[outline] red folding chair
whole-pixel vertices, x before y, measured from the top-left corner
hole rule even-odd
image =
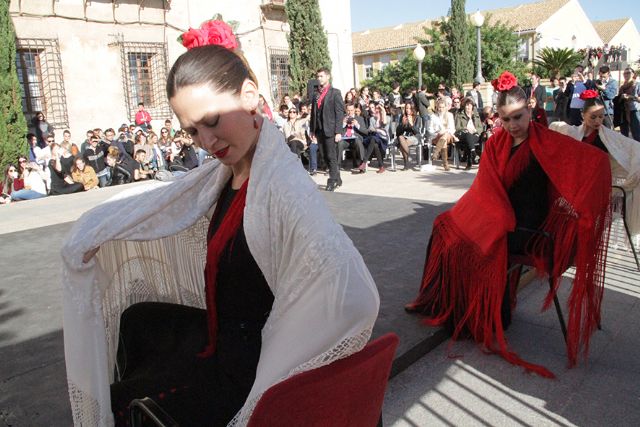
[[[385,390],[398,341],[398,337],[394,333],[389,333],[368,344],[363,350],[348,357],[319,368],[296,375],[272,387],[266,391],[258,403],[249,422],[248,427],[284,427],[297,426],[336,427],[340,426],[359,427],[375,427],[380,419]]]
[[[359,352],[325,366],[298,374],[271,387],[263,395],[257,404],[248,424],[249,427],[307,426],[326,427],[372,427],[379,425],[386,386],[399,339],[395,334],[389,333],[369,343]],[[179,425],[150,398],[131,401],[131,427],[141,426],[145,420],[156,426],[171,427]]]

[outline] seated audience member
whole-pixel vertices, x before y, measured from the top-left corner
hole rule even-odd
[[[480,135],[483,129],[482,123],[471,98],[465,98],[462,110],[455,116],[455,126],[456,130],[455,135],[458,139],[460,143],[461,149],[465,154],[467,161],[466,171],[472,168],[472,164],[477,163],[479,159],[475,149],[476,144],[480,142]]]
[[[10,203],[12,199],[11,194],[16,193],[22,189],[24,185],[22,179],[19,178],[18,168],[14,164],[10,164],[6,167],[4,175],[1,188],[2,192],[0,196],[0,204],[5,204]]]
[[[110,185],[112,186],[130,183],[134,181],[136,167],[136,163],[132,158],[125,154],[122,155],[116,147],[109,147],[105,161],[110,169],[111,183]]]
[[[89,146],[85,149],[83,157],[86,165],[91,166],[98,178],[100,187],[108,186],[110,182],[110,169],[105,162],[107,151],[110,147],[103,143],[101,143],[97,137],[92,137],[90,140]],[[114,146],[114,148],[118,149]]]
[[[40,166],[34,162],[28,162],[28,158],[21,156],[18,160],[18,168],[19,176],[23,182],[23,189],[11,193],[11,201],[30,200],[45,197],[47,194],[45,174]]]
[[[162,129],[165,129],[166,129],[168,133],[168,137],[173,137],[175,134],[175,130],[173,129],[173,125],[171,120],[170,119],[166,119],[164,123],[164,127],[161,129],[161,133],[162,135]]]
[[[74,164],[74,158],[71,153],[71,144],[68,142],[63,142],[59,144],[60,160],[62,171],[65,176],[71,176],[72,171]]]
[[[409,147],[415,145],[419,144],[421,137],[422,121],[421,117],[417,115],[413,104],[407,102],[405,103],[404,112],[396,129],[396,135],[398,139],[398,149],[400,150],[404,163],[404,171],[410,170]]]
[[[105,140],[99,142],[102,142],[104,147],[108,148],[110,146],[114,146],[118,148],[121,152],[125,152],[124,142],[126,139],[123,132],[120,133],[117,139],[115,139],[115,132],[113,128],[109,128],[104,131]]]
[[[448,158],[448,146],[456,141],[455,134],[455,123],[453,114],[447,111],[446,97],[436,99],[436,112],[432,115],[429,132],[433,136],[432,143],[435,147],[432,156],[432,160],[436,160],[442,155],[444,171],[449,171]]]
[[[353,155],[352,154],[353,167],[356,168],[360,166],[364,160],[364,155],[365,151],[363,143],[365,137],[368,136],[367,126],[364,118],[356,114],[356,105],[352,104],[348,104],[345,106],[346,114],[343,120],[343,138],[338,144],[338,160],[342,159],[344,149],[349,147],[352,151]]]
[[[152,140],[152,154],[150,160],[150,168],[155,171],[163,170],[167,170],[166,155],[165,150],[163,152],[163,147],[166,151],[167,145],[161,145],[162,138],[157,138]],[[165,128],[162,128],[167,132]],[[170,147],[170,141],[168,146]]]
[[[170,130],[170,128],[164,127],[160,129],[160,137],[158,141],[158,144],[161,148],[164,147],[170,146],[171,142],[171,138],[175,135],[175,131]]]
[[[71,176],[70,167],[68,175],[65,171],[67,160],[63,160],[62,154],[64,150],[57,143],[51,143],[51,154],[52,158],[49,162],[49,168],[51,180],[51,188],[50,195],[56,195],[69,194],[85,190],[82,184],[74,182]],[[71,158],[71,165],[73,165],[73,158]],[[63,163],[65,164],[65,168],[63,170]]]
[[[528,98],[528,106],[531,111],[531,121],[541,124],[543,126],[548,127],[548,123],[546,113],[544,109],[539,106],[536,98]]]
[[[288,119],[283,128],[283,132],[285,137],[285,141],[292,152],[299,157],[306,148],[307,144],[304,125],[307,120],[299,118],[298,113],[295,107],[293,107],[288,110]]]
[[[191,135],[189,133],[185,133],[185,135],[182,140],[182,146],[179,152],[179,157],[183,166],[189,170],[196,168],[199,164],[198,155],[195,149]]]
[[[258,107],[257,111],[266,119],[273,122],[274,118],[273,119],[273,114],[266,100],[263,95],[260,94],[259,97]]]
[[[433,223],[419,294],[405,309],[426,315],[425,324],[445,327],[453,336],[453,340],[468,336],[477,342],[485,352],[499,355],[509,362],[547,378],[553,378],[554,374],[544,367],[522,360],[507,343],[505,331],[510,322],[515,300],[512,296],[517,284],[507,280],[508,254],[520,254],[533,258],[534,264],[556,279],[546,297],[545,308],[553,301],[563,273],[571,264],[576,266],[570,293],[566,348],[570,367],[576,364],[578,357],[589,348],[589,338],[600,324],[611,193],[611,173],[607,157],[600,151],[530,121],[526,95],[512,74],[506,72],[493,82],[498,95],[496,107],[504,126],[487,143],[479,171],[472,186],[450,210],[439,215]],[[547,242],[521,229],[540,230],[552,237]],[[552,267],[546,263],[549,254],[553,256]]]
[[[74,164],[71,175],[73,182],[79,183],[83,185],[85,191],[99,188],[99,181],[97,176],[94,170],[91,166],[85,164],[84,158],[78,156],[74,158]]]
[[[85,154],[84,153],[87,147],[89,146],[91,138],[94,136],[94,131],[92,130],[87,130],[86,134],[86,138],[84,142],[82,142],[80,149],[81,149],[81,153]],[[98,137],[97,134],[96,137]]]
[[[481,140],[485,141],[493,135],[495,129],[501,127],[499,116],[495,113],[493,111],[492,107],[488,106],[484,107],[482,117],[483,131],[481,135]]]
[[[133,153],[134,151],[134,157],[139,150],[143,150],[145,153],[145,163],[148,163],[152,155],[152,146],[149,141],[150,138],[155,137],[157,141],[157,137],[154,132],[150,132],[150,133],[146,135],[143,133],[138,133],[135,138],[134,143],[134,148]]]
[[[282,130],[287,120],[288,116],[288,112],[289,108],[286,104],[281,104],[279,110],[279,114],[277,114],[274,118],[274,122],[279,129]]]
[[[144,180],[153,178],[154,171],[149,168],[149,163],[145,161],[147,156],[145,151],[141,149],[136,151],[134,160],[135,162],[134,177],[134,181]]]
[[[626,218],[632,240],[636,242],[640,240],[640,145],[635,140],[625,136],[605,126],[606,116],[606,107],[596,91],[586,90],[581,95],[583,102],[583,124],[579,126],[572,126],[562,122],[555,122],[550,125],[550,129],[571,137],[601,150],[609,155],[609,160],[611,164],[612,184],[625,188],[627,201]]]
[[[66,128],[63,132],[63,143],[67,143],[71,144],[71,149],[70,151],[72,156],[77,156],[80,152],[81,151],[77,144],[73,143],[71,140],[71,132],[67,129]]]
[[[447,100],[447,104],[451,103],[451,105],[448,109],[451,114],[455,117],[461,110],[462,109],[461,104],[461,99],[459,98],[448,98]]]
[[[366,149],[363,163],[357,168],[352,170],[352,173],[365,173],[369,157],[373,152],[377,158],[378,168],[377,174],[385,172],[383,160],[389,141],[389,124],[387,120],[386,112],[384,106],[378,102],[372,101],[369,106],[370,108],[370,115],[368,131],[368,135],[364,139],[363,143]]]

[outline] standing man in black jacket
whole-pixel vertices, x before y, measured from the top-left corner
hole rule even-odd
[[[337,144],[342,140],[342,123],[344,116],[344,105],[340,90],[331,87],[330,82],[331,75],[329,69],[322,67],[317,72],[317,79],[320,85],[319,92],[314,95],[312,106],[310,129],[314,139],[316,139],[320,147],[329,166],[329,177],[326,188],[327,191],[334,191],[342,182],[338,165],[337,150]]]

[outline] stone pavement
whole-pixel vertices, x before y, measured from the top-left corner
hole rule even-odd
[[[471,184],[476,171],[388,172],[376,175],[375,169],[361,175],[342,174],[343,186],[335,193],[322,192],[334,214],[363,255],[378,286],[381,296],[381,311],[374,330],[375,337],[392,330],[401,338],[384,409],[385,425],[627,425],[640,424],[639,362],[637,329],[640,324],[638,272],[633,270],[628,254],[619,252],[620,260],[610,263],[611,273],[604,305],[603,328],[594,338],[589,364],[581,364],[575,369],[566,371],[562,340],[553,311],[538,314],[543,287],[532,284],[520,294],[519,306],[508,336],[511,344],[526,359],[545,364],[559,376],[557,380],[544,380],[525,374],[495,356],[484,355],[470,342],[457,343],[451,351],[445,344],[423,356],[447,337],[437,329],[424,327],[417,316],[406,315],[401,307],[417,293],[431,223],[437,214],[450,207]],[[0,426],[70,426],[62,340],[60,274],[58,250],[73,221],[83,212],[122,189],[116,187],[83,194],[54,197],[0,207],[0,233],[5,249],[0,257],[3,273],[0,285]],[[319,175],[313,178],[322,188],[327,176]],[[454,352],[464,358],[451,359],[446,356]]]

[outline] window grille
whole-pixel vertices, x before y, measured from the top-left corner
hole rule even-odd
[[[121,53],[121,60],[123,83],[127,113],[130,121],[134,121],[138,106],[141,101],[153,119],[170,119],[172,114],[166,94],[167,66],[166,43],[119,42]]]
[[[55,128],[64,128],[69,127],[63,74],[60,57],[59,43],[57,39],[17,39],[16,68],[21,88],[22,102],[22,109],[28,122],[34,117],[36,112],[40,111],[45,115],[46,121]]]
[[[270,69],[271,73],[270,77],[271,81],[272,99],[276,102],[280,102],[285,94],[289,93],[289,51],[285,49],[269,48],[270,62]]]

